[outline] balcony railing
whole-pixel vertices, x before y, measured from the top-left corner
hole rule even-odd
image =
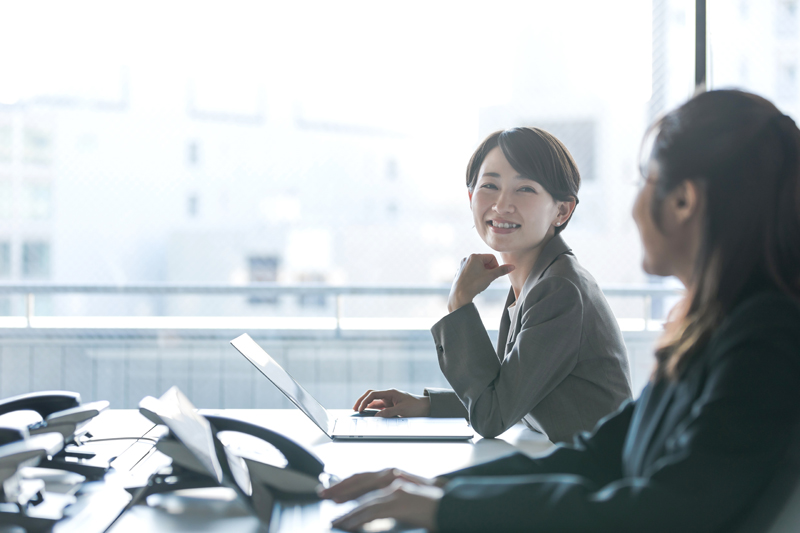
[[[395,387],[419,393],[426,386],[448,386],[440,371],[429,329],[439,317],[411,316],[413,311],[399,317],[386,317],[384,311],[397,309],[392,298],[410,297],[412,307],[418,300],[439,299],[423,309],[444,311],[443,301],[451,290],[446,286],[355,286],[255,284],[241,286],[161,283],[115,285],[105,284],[0,283],[0,298],[26,301],[15,316],[0,317],[0,397],[46,389],[78,390],[86,400],[107,399],[116,407],[135,407],[143,395],[158,395],[175,383],[188,392],[197,405],[213,408],[290,407],[286,401],[227,342],[246,330],[326,407],[346,407],[367,388]],[[267,306],[268,316],[87,316],[65,301],[60,309],[51,308],[49,314],[36,315],[37,298],[43,304],[61,295],[108,296],[116,299],[103,310],[125,309],[123,302],[143,296],[149,301],[160,297],[233,296],[243,310],[256,314],[266,308],[247,304],[253,296],[282,299],[277,306]],[[658,286],[603,286],[606,296],[628,315],[619,317],[631,367],[632,385],[637,394],[652,372],[652,344],[660,329],[660,316],[650,317],[654,301],[680,295],[679,290]],[[489,307],[486,323],[491,337],[496,337],[497,311],[502,308],[508,288],[492,286],[484,293],[478,309]],[[287,296],[325,296],[326,306],[302,310]],[[285,316],[284,309],[306,311],[319,316]],[[352,301],[367,298],[378,305],[351,306]],[[210,307],[218,315],[224,315],[223,308]],[[194,299],[184,309],[193,310]]]
[[[257,283],[242,285],[161,283],[111,284],[14,283],[0,283],[0,296],[24,295],[25,299],[25,315],[0,317],[0,328],[161,329],[231,329],[228,327],[263,329],[315,329],[320,330],[369,329],[427,329],[429,322],[412,317],[395,317],[383,319],[379,317],[344,317],[342,298],[363,296],[380,297],[438,296],[447,297],[451,288],[446,285],[413,286],[409,285],[382,286],[352,285]],[[190,295],[223,296],[243,295],[261,297],[305,296],[330,297],[335,299],[333,316],[297,317],[149,316],[36,316],[36,296],[64,294],[93,295],[134,295],[171,296]],[[631,331],[652,329],[653,299],[679,296],[681,290],[659,285],[611,285],[601,287],[606,297],[641,298],[641,318],[631,319],[620,318],[623,329]],[[508,291],[508,287],[488,287],[483,296],[502,298]]]

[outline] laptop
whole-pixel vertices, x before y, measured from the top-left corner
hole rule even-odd
[[[388,418],[351,416],[335,418],[296,381],[246,333],[231,341],[232,345],[246,358],[296,406],[318,426],[329,438],[345,440],[367,439],[378,440],[467,440],[473,437],[474,433],[464,418]]]

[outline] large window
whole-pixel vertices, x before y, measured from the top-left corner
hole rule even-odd
[[[42,279],[49,277],[51,270],[51,260],[50,245],[46,242],[33,241],[31,242],[24,242],[22,246],[22,267],[21,269],[23,278]]]
[[[0,279],[4,279],[9,277],[11,273],[11,246],[9,242],[4,242],[0,241]]]
[[[192,376],[201,406],[266,406],[248,368],[231,363],[224,341],[202,332],[184,343],[186,332],[259,330],[276,342],[270,348],[292,369],[332,381],[340,370],[351,388],[344,391],[338,382],[318,383],[322,403],[339,408],[363,387],[442,385],[426,329],[445,314],[447,287],[463,256],[490,251],[475,233],[463,178],[468,159],[483,137],[500,128],[538,125],[560,138],[572,153],[582,173],[580,204],[563,237],[603,288],[655,283],[642,273],[639,237],[629,213],[636,190],[641,135],[659,114],[685,101],[694,92],[694,0],[526,0],[490,2],[299,2],[241,2],[214,6],[186,1],[142,5],[121,14],[104,2],[36,4],[6,2],[0,9],[0,58],[0,238],[0,274],[4,287],[15,283],[34,292],[10,295],[0,311],[0,335],[15,328],[85,328],[112,338],[83,349],[50,337],[47,347],[93,370],[85,397],[114,399],[116,407],[135,406],[143,393],[160,395],[156,386]],[[800,73],[796,60],[795,3],[782,0],[709,1],[710,84],[730,79],[777,99],[793,113]],[[624,332],[639,384],[649,375],[652,360],[649,348],[670,302],[656,292],[609,296]],[[500,279],[495,292],[482,296],[479,308],[489,329],[497,328],[508,280]],[[4,370],[0,383],[0,397],[35,379],[17,379]],[[35,293],[43,283],[72,284],[84,292]],[[121,290],[142,285],[169,286],[173,292]],[[0,364],[24,361],[11,352],[0,350]],[[70,388],[64,374],[52,364],[54,383]],[[277,283],[285,293],[250,286]],[[160,362],[138,364],[150,356]]]
[[[229,282],[247,261],[254,242],[248,236],[225,251],[239,256],[232,262],[215,248],[221,232],[233,235],[257,234],[263,247],[284,256],[297,255],[310,234],[326,234],[324,266],[295,268],[288,262],[280,280],[326,279],[342,283],[446,283],[465,254],[486,250],[473,231],[462,178],[467,159],[481,138],[495,129],[523,125],[541,126],[560,137],[578,160],[584,179],[581,203],[565,237],[600,283],[643,282],[636,234],[628,213],[634,189],[639,138],[653,114],[654,87],[664,107],[688,97],[692,89],[677,72],[691,73],[693,2],[624,0],[551,2],[545,0],[491,4],[449,3],[415,4],[294,2],[266,7],[254,2],[220,12],[191,4],[166,9],[155,19],[143,11],[123,18],[85,18],[81,11],[55,5],[46,11],[15,7],[16,24],[1,38],[12,61],[1,66],[5,77],[20,81],[4,93],[0,112],[0,157],[8,159],[18,136],[20,163],[34,168],[53,165],[52,184],[28,184],[20,189],[23,214],[32,219],[50,218],[57,229],[51,260],[59,281],[125,281],[193,280]],[[190,241],[204,252],[195,254],[194,270],[169,258],[171,243]],[[793,65],[777,62],[775,75],[792,80]],[[789,14],[792,3],[775,2]]]
[[[720,0],[708,0],[709,27],[709,79],[711,88],[739,88],[754,92],[770,99],[782,110],[797,120],[800,116],[800,6],[797,0],[768,0],[764,1],[746,0],[731,2]]]

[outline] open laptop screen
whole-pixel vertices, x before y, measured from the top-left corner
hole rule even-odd
[[[246,333],[231,341],[232,345],[243,355],[266,377],[279,389],[323,431],[330,436],[333,424],[323,406],[315,399],[298,383]]]

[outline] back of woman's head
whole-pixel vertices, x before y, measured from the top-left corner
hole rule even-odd
[[[694,270],[695,285],[683,308],[683,314],[672,334],[665,339],[657,353],[662,373],[675,376],[695,352],[703,346],[723,318],[740,302],[756,291],[768,289],[778,290],[800,300],[800,132],[794,122],[768,101],[755,95],[739,91],[728,90],[703,93],[662,118],[654,127],[656,134],[651,157],[659,167],[651,211],[658,225],[663,199],[676,187],[686,180],[694,181],[703,193],[704,209],[701,244]]]
[[[578,200],[577,194],[580,187],[580,176],[577,165],[565,145],[553,135],[539,128],[531,127],[520,127],[495,132],[489,135],[474,152],[467,167],[466,183],[470,192],[474,189],[483,162],[490,151],[499,146],[511,166],[523,177],[537,181],[556,201]],[[555,229],[556,233],[562,232],[571,218]]]

